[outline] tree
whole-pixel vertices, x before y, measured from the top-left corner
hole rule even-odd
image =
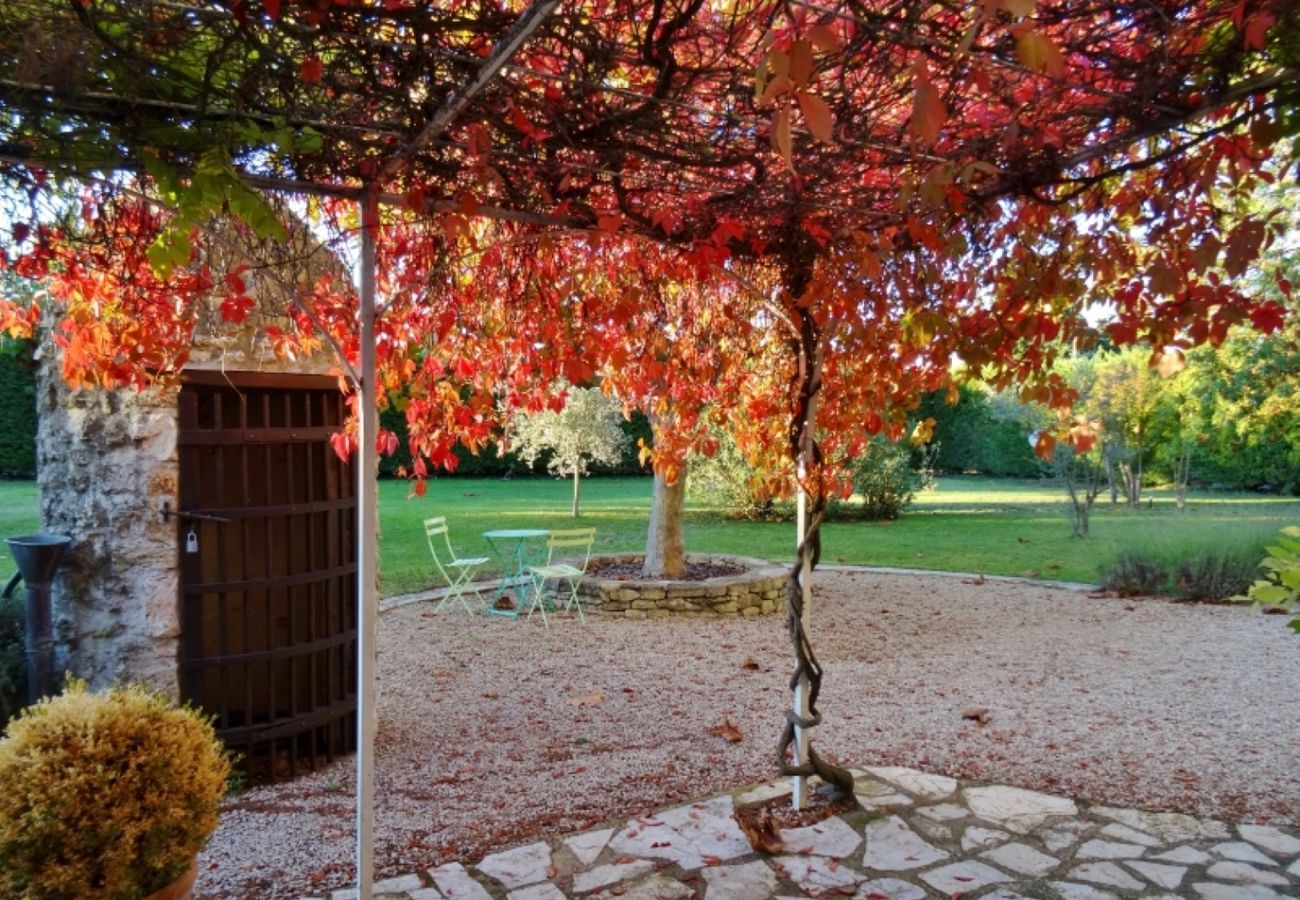
[[[578,519],[580,512],[580,478],[588,473],[589,464],[595,462],[613,465],[620,461],[629,440],[620,425],[621,412],[618,403],[595,388],[568,388],[561,408],[517,413],[510,429],[513,448],[527,464],[533,465],[542,454],[550,454],[546,465],[551,472],[574,479],[571,516]]]
[[[1162,397],[1163,384],[1148,364],[1149,353],[1134,348],[1119,351],[1098,353],[1091,361],[1091,383],[1080,390],[1082,412],[1100,423],[1102,435],[1101,451],[1111,491],[1111,502],[1116,503],[1118,488],[1122,487],[1127,505],[1135,509],[1140,501],[1144,471],[1152,448],[1150,443],[1153,420]]]
[[[918,395],[950,385],[956,356],[965,375],[1061,409],[1075,398],[1051,367],[1061,349],[1146,343],[1163,356],[1222,339],[1237,322],[1276,331],[1286,315],[1280,302],[1254,299],[1223,277],[1271,246],[1278,226],[1267,214],[1225,217],[1250,195],[1274,143],[1297,128],[1298,12],[1288,0],[1099,6],[1091,2],[867,3],[828,9],[788,6],[589,0],[564,6],[541,0],[516,18],[494,4],[270,0],[214,3],[6,0],[0,47],[0,136],[15,197],[42,197],[52,173],[102,181],[82,212],[92,224],[133,214],[137,243],[152,242],[153,271],[113,280],[110,305],[47,219],[15,211],[14,266],[60,279],[73,377],[128,383],[176,362],[190,302],[216,289],[232,317],[248,312],[242,277],[214,277],[202,224],[213,211],[230,209],[269,242],[285,196],[302,196],[341,253],[360,226],[363,248],[378,244],[378,277],[360,280],[386,300],[376,342],[359,341],[347,279],[323,280],[294,292],[281,347],[324,334],[348,361],[376,350],[383,388],[412,387],[407,410],[416,475],[454,462],[453,443],[482,444],[501,426],[495,409],[541,408],[558,374],[580,384],[600,371],[622,373],[620,395],[657,416],[656,471],[672,482],[687,451],[709,440],[699,412],[720,395],[771,468],[810,500],[788,599],[801,707],[789,717],[779,754],[782,771],[850,787],[851,779],[795,738],[817,723],[820,673],[801,614],[828,497],[848,489],[844,468],[873,434],[902,438]],[[644,335],[643,294],[664,313],[664,353],[627,354]],[[150,210],[168,210],[158,223],[118,202],[129,192]],[[1101,299],[1112,305],[1102,329],[1083,313]],[[742,334],[723,350],[698,336]],[[22,327],[25,314],[5,311],[0,326]],[[172,269],[195,280],[178,291]]]
[[[1083,538],[1089,536],[1091,515],[1096,499],[1107,484],[1104,467],[1095,448],[1085,448],[1069,443],[1060,443],[1054,449],[1054,467],[1069,496],[1072,518],[1073,536]]]

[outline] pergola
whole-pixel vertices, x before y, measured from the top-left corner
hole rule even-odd
[[[814,432],[829,324],[804,298],[820,260],[852,258],[835,290],[850,297],[835,314],[864,330],[880,319],[870,302],[916,306],[942,321],[970,314],[971,335],[954,330],[934,352],[980,360],[987,335],[1010,330],[990,299],[995,283],[968,280],[968,260],[998,258],[980,242],[1033,240],[1048,215],[1104,218],[1107,199],[1133,176],[1169,187],[1168,209],[1150,210],[1150,240],[1168,269],[1182,239],[1159,230],[1176,211],[1194,227],[1220,218],[1179,162],[1247,167],[1296,124],[1298,13],[1287,0],[1158,0],[1100,5],[1084,0],[706,2],[702,0],[541,0],[497,4],[409,0],[0,0],[0,172],[14,199],[63,177],[126,189],[131,177],[192,179],[196,173],[271,195],[325,197],[358,205],[360,226],[358,358],[352,372],[359,395],[359,627],[357,879],[364,898],[372,880],[376,540],[375,453],[375,245],[382,205],[411,216],[470,215],[522,228],[562,229],[646,241],[703,257],[717,269],[750,262],[768,265],[779,288],[769,300],[790,327],[789,345],[801,364],[792,388],[790,451],[806,472],[819,462]],[[798,661],[794,708],[782,747],[793,743],[797,798],[807,776],[839,777],[808,748],[820,675],[802,624],[824,497],[815,489],[809,516],[802,520],[791,619]],[[1143,298],[1122,310],[1132,334],[1158,342],[1205,312]],[[1040,273],[1006,255],[1006,289],[1037,316],[1065,316]],[[1061,331],[1045,327],[1008,334],[985,361],[1009,380],[1017,376],[1015,353],[1036,353]],[[1117,227],[1046,241],[1045,257],[1094,239],[1105,249],[1134,239]],[[182,197],[182,201],[216,212],[230,197]],[[1184,277],[1174,288],[1191,291],[1204,283]]]

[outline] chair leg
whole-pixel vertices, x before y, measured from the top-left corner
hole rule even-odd
[[[463,577],[457,584],[457,596],[461,603],[467,614],[473,615],[474,611],[471,607],[466,596],[466,590],[469,584],[467,577]]]
[[[578,593],[578,582],[571,580],[569,584],[570,590],[570,596],[566,602],[565,609],[576,608],[577,613],[581,623],[585,624],[585,618]]]
[[[535,579],[533,597],[529,607],[529,611],[526,618],[530,620],[534,610],[539,611],[543,620],[545,626],[549,631],[549,622],[546,615],[544,599],[544,589],[545,579]]]

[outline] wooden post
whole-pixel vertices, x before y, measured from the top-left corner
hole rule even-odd
[[[358,625],[357,652],[356,861],[358,900],[371,900],[374,880],[373,850],[374,818],[374,750],[376,730],[375,669],[377,658],[377,537],[378,531],[376,466],[377,444],[376,351],[375,322],[377,197],[369,191],[361,201],[360,342],[360,394],[358,402],[357,527],[357,621]]]

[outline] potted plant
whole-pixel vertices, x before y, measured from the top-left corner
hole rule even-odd
[[[107,900],[171,900],[188,896],[195,877],[197,853],[214,830],[230,770],[228,756],[208,721],[191,707],[175,707],[166,696],[140,686],[118,687],[95,693],[88,692],[84,681],[69,678],[64,693],[29,707],[10,724],[8,736],[0,741],[0,896],[7,898],[103,898]]]

